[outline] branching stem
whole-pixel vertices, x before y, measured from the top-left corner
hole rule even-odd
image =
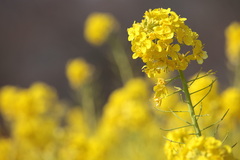
[[[197,136],[201,136],[201,131],[199,127],[198,123],[194,109],[194,107],[191,100],[190,93],[189,93],[187,81],[184,75],[183,71],[179,70],[179,72],[180,78],[182,82],[183,90],[185,97],[185,101],[188,105],[188,108],[190,115],[192,123],[192,125],[194,128],[195,132]]]

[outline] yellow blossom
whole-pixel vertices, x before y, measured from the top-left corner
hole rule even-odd
[[[39,148],[46,147],[50,142],[54,141],[54,133],[56,128],[57,122],[57,121],[50,118],[38,117],[37,118],[25,119],[18,120],[13,126],[13,130],[12,133],[15,140],[21,143],[28,143],[32,145],[33,146],[38,146]],[[44,127],[39,127],[42,126]]]
[[[157,83],[154,87],[153,89],[155,94],[154,95],[154,100],[156,103],[157,107],[159,107],[161,105],[162,101],[162,99],[166,97],[167,93],[167,89],[165,85],[166,84],[164,79],[162,78],[158,78],[158,82]]]
[[[203,64],[203,59],[207,59],[207,53],[202,50],[203,46],[200,40],[198,40],[198,34],[194,32],[185,24],[186,18],[182,18],[169,8],[168,9],[158,8],[157,9],[146,11],[144,15],[144,19],[140,23],[134,22],[133,26],[127,30],[129,35],[128,40],[131,41],[133,54],[133,59],[141,58],[146,65],[144,66],[144,70],[149,77],[153,77],[163,71],[164,72],[176,70],[185,70],[190,62],[190,61],[195,60],[200,64]],[[192,48],[192,49],[185,51],[181,49],[184,45]]]
[[[76,59],[69,60],[66,66],[66,75],[68,80],[70,84],[73,89],[77,89],[85,82],[86,82],[91,75],[92,73],[92,69],[90,65],[84,60],[80,58],[74,58]]]
[[[3,114],[6,119],[9,120],[18,120],[23,118],[32,117],[38,116],[38,115],[46,113],[48,111],[53,110],[57,99],[57,96],[55,90],[49,86],[45,84],[40,82],[35,82],[37,83],[32,84],[30,88],[26,89],[13,86],[4,86],[0,91],[0,110]]]
[[[217,160],[235,160],[235,159],[232,154],[232,150],[230,146],[224,145],[223,145],[221,141],[218,140],[213,137],[209,137],[199,136],[201,137],[192,136],[190,131],[186,129],[180,129],[175,131],[169,132],[167,136],[168,140],[165,145],[165,152],[167,156],[167,159],[172,160],[210,160],[208,159]]]
[[[230,62],[234,65],[236,65],[237,64],[239,60],[240,50],[240,22],[234,22],[230,24],[225,31],[226,43],[226,50],[227,56]]]
[[[240,110],[239,105],[240,107],[240,90],[238,88],[230,87],[223,91],[223,92],[221,96],[221,106],[224,112],[225,111],[229,109],[228,115],[226,116],[224,120],[228,127],[237,127],[237,123],[236,122],[240,123],[240,116],[239,114]]]
[[[140,127],[144,124],[149,120],[149,114],[147,105],[148,105],[147,101],[149,97],[148,92],[147,85],[145,81],[143,80],[139,78],[139,79],[136,78],[129,81],[124,87],[113,92],[110,97],[109,100],[104,109],[104,113],[102,121],[103,124],[111,127],[120,129],[122,128],[127,129],[134,130]]]
[[[193,137],[191,134],[192,133],[191,131],[184,128],[185,129],[180,129],[173,131],[172,131],[168,133],[166,138],[168,139],[165,144],[164,149],[165,154],[167,157],[167,159],[171,160],[178,157],[180,149],[181,151],[182,147],[184,147],[186,142]]]
[[[10,160],[12,158],[11,153],[13,150],[12,151],[13,146],[12,148],[12,143],[10,139],[6,139],[0,138],[0,154],[1,152],[0,156],[0,160]]]
[[[85,27],[84,34],[85,38],[90,44],[98,46],[102,45],[108,38],[111,33],[115,30],[117,29],[118,25],[116,20],[111,14],[107,13],[100,13],[96,12],[89,15],[85,23]]]
[[[209,160],[207,159],[218,160],[235,160],[235,159],[232,154],[232,149],[231,147],[227,145],[223,145],[221,141],[218,140],[213,137],[206,137],[203,136],[199,137],[195,137],[190,140],[186,143],[185,147],[183,147],[180,153],[178,158],[175,159],[178,160],[176,159],[183,160],[193,160],[200,159],[200,160],[204,159]]]

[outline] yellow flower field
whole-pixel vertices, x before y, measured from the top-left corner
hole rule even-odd
[[[0,160],[166,160],[235,160],[240,158],[240,147],[239,143],[240,137],[240,64],[240,27],[239,22],[233,22],[226,30],[226,54],[231,66],[235,81],[225,89],[221,89],[221,85],[214,70],[206,71],[201,66],[211,53],[205,51],[201,36],[186,24],[187,20],[171,9],[158,8],[149,10],[138,17],[143,17],[141,21],[132,22],[132,26],[126,29],[127,38],[122,44],[119,30],[120,24],[114,16],[109,13],[103,13],[99,12],[90,14],[86,19],[84,32],[85,40],[95,47],[105,45],[111,51],[109,56],[114,70],[122,85],[110,94],[106,103],[99,109],[96,104],[100,94],[99,87],[95,79],[98,69],[81,57],[65,61],[65,73],[74,98],[67,101],[60,98],[55,88],[42,82],[36,82],[25,88],[9,85],[4,86],[0,88]],[[135,70],[131,62],[139,57],[143,63],[142,71],[147,73],[141,77],[134,76]],[[185,75],[192,63],[196,63],[200,66],[190,78]],[[125,42],[131,43],[131,53],[127,53]],[[133,59],[129,59],[127,55],[132,55]]]

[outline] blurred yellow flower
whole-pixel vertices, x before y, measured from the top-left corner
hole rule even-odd
[[[233,22],[227,27],[225,31],[226,43],[226,50],[227,56],[230,62],[234,65],[235,65],[240,62],[238,62],[240,58],[239,55],[240,57],[240,22]]]
[[[148,104],[149,93],[146,82],[143,79],[137,78],[133,79],[131,79],[124,87],[117,90],[112,93],[107,104],[106,105],[104,109],[104,113],[102,121],[102,123],[106,123],[103,125],[106,125],[110,127],[115,128],[121,129],[122,128],[131,130],[135,130],[143,125],[148,121],[150,117],[148,107],[147,108]]]
[[[53,119],[41,117],[36,117],[38,118],[26,119],[22,119],[17,121],[14,125],[12,133],[15,140],[21,143],[29,143],[33,146],[38,146],[39,148],[43,148],[50,143],[54,141],[54,132],[56,131],[57,127],[57,121]]]
[[[198,105],[194,108],[197,114],[201,113],[201,115],[205,115],[204,117],[200,118],[199,123],[206,122],[202,124],[205,126],[215,122],[220,119],[222,115],[220,111],[219,108],[220,107],[219,98],[220,95],[218,90],[219,86],[216,76],[212,75],[205,76],[208,73],[202,72],[198,74],[198,77],[203,77],[194,81],[192,85],[189,87],[189,91],[191,94],[191,98],[193,105]],[[196,74],[190,78],[191,79],[192,79],[196,78]],[[218,110],[220,114],[216,115],[216,114]]]
[[[13,86],[4,86],[0,91],[0,111],[3,113],[6,120],[18,120],[24,118],[33,117],[46,113],[46,112],[54,109],[54,105],[56,105],[57,95],[54,89],[49,86],[45,84],[40,82],[35,82],[37,83],[32,84],[28,89],[20,88]]]
[[[6,139],[0,138],[0,160],[9,160],[13,157],[10,156],[12,151],[14,150],[12,150],[13,146],[12,148],[12,143],[10,139]]]
[[[240,90],[238,88],[230,87],[229,87],[222,92],[221,97],[221,105],[223,110],[226,111],[228,108],[229,110],[228,114],[225,118],[225,119],[230,127],[232,125],[238,125],[237,124],[233,122],[237,122],[236,121],[240,122],[240,103]],[[236,127],[238,126],[234,126]]]
[[[102,45],[108,38],[111,33],[118,28],[118,24],[116,19],[111,14],[107,13],[100,13],[97,12],[90,14],[85,22],[85,26],[84,33],[85,38],[89,43],[93,45],[98,46]]]
[[[77,89],[85,83],[91,75],[92,73],[92,68],[84,59],[78,58],[74,58],[76,59],[69,60],[66,66],[66,75],[71,87],[74,89]]]

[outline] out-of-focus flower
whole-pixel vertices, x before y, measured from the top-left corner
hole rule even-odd
[[[29,89],[25,89],[12,86],[7,86],[3,87],[0,91],[0,110],[3,114],[6,119],[9,120],[18,120],[24,118],[33,117],[46,113],[47,111],[54,110],[54,106],[57,100],[57,96],[55,90],[49,86],[45,84],[40,82],[35,82]]]
[[[39,148],[43,148],[50,143],[54,141],[54,132],[56,131],[58,122],[55,120],[49,118],[37,117],[39,118],[26,119],[22,119],[17,121],[14,125],[12,133],[15,140],[21,143],[28,143],[32,145],[33,146],[38,146]],[[40,127],[40,126],[44,126],[45,127]]]
[[[12,147],[13,149],[12,144],[10,139],[4,139],[0,138],[0,154],[1,152],[0,156],[0,160],[9,160],[11,158],[10,155],[13,150],[12,151]]]
[[[84,35],[86,40],[91,44],[97,46],[99,46],[103,44],[108,38],[111,33],[118,28],[118,24],[116,18],[115,20],[114,16],[108,13],[102,13],[96,12],[89,15],[85,23]]]
[[[236,122],[240,122],[240,114],[239,116],[240,108],[240,90],[238,88],[230,87],[223,91],[223,92],[221,96],[221,105],[223,110],[225,111],[229,109],[228,115],[226,116],[224,121],[226,121],[227,125],[233,127],[233,126],[237,127],[236,124]]]
[[[83,160],[87,159],[86,155],[88,148],[88,140],[90,136],[89,132],[89,128],[84,120],[84,116],[82,111],[80,107],[76,105],[76,107],[71,108],[68,112],[66,116],[66,124],[64,137],[62,141],[63,143],[62,147],[59,151],[59,159],[62,160],[68,159],[77,160]]]
[[[196,75],[196,74],[189,79],[199,78],[196,81],[195,79],[193,83],[189,88],[189,92],[192,93],[194,92],[194,94],[192,94],[192,101],[193,103],[197,103],[200,100],[206,95],[208,95],[205,97],[205,101],[208,101],[217,97],[218,97],[219,93],[218,92],[218,82],[214,80],[216,80],[216,76],[212,75],[207,75],[207,73],[205,72],[201,72]],[[198,77],[195,76],[199,75],[198,76]],[[208,91],[210,90],[211,92]],[[200,78],[201,77],[203,78]],[[206,89],[203,89],[204,88]]]
[[[216,76],[212,75],[205,75],[208,73],[202,72],[198,74],[198,77],[203,77],[194,81],[192,85],[189,87],[189,91],[191,94],[191,98],[193,105],[197,105],[195,108],[195,112],[204,116],[200,117],[199,124],[200,122],[201,126],[206,126],[212,124],[210,123],[214,123],[220,119],[222,115],[221,111],[219,110],[220,104],[219,102],[218,81],[216,81]],[[197,78],[195,74],[191,79]],[[216,114],[218,110],[218,114],[216,116]]]
[[[84,60],[80,58],[74,58],[76,59],[69,60],[66,66],[66,75],[71,87],[74,89],[78,89],[81,86],[89,79],[92,74],[92,67]]]
[[[144,19],[140,23],[134,22],[133,26],[128,29],[128,40],[131,41],[132,46],[131,48],[134,53],[133,56],[134,59],[140,57],[146,65],[144,66],[144,70],[149,77],[153,77],[163,71],[184,70],[186,69],[190,61],[195,60],[200,64],[203,63],[203,59],[205,59],[208,57],[206,52],[202,50],[203,48],[202,42],[198,38],[198,34],[190,29],[184,22],[187,18],[181,18],[173,11],[169,8],[167,9],[160,8],[152,10],[146,11],[144,15]],[[184,50],[186,51],[180,49],[184,46],[183,45],[191,47],[193,49]]]
[[[196,160],[194,159],[203,160],[207,160],[211,159],[216,160],[235,160],[235,159],[232,154],[232,150],[230,146],[224,145],[223,145],[221,141],[218,140],[213,137],[209,137],[199,136],[201,137],[192,136],[190,131],[189,131],[185,129],[182,129],[174,131],[168,133],[167,137],[169,141],[166,142],[165,147],[165,152],[169,160]]]
[[[122,128],[132,130],[134,130],[140,127],[148,121],[150,117],[148,107],[147,108],[148,104],[149,93],[146,82],[142,79],[138,78],[140,79],[133,79],[128,82],[124,87],[113,92],[110,97],[109,100],[104,109],[104,113],[103,117],[102,122],[105,126],[107,124],[109,127],[121,129]]]
[[[240,22],[234,22],[230,24],[225,31],[226,43],[226,50],[227,56],[230,62],[234,65],[237,65],[235,64],[239,63],[240,55]]]

